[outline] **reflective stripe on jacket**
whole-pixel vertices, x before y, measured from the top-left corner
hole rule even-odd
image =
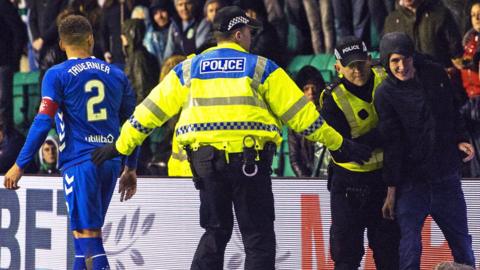
[[[183,147],[179,145],[174,134],[172,144],[172,153],[168,161],[168,176],[192,177],[192,172],[190,167],[190,163],[189,163],[187,154]]]
[[[177,142],[181,145],[191,145],[193,149],[202,145],[211,145],[231,153],[242,152],[243,146],[243,138],[251,134],[256,140],[256,149],[262,149],[265,142],[272,141],[279,145],[282,139],[280,132],[282,124],[287,124],[291,129],[304,135],[310,140],[322,142],[332,151],[339,148],[343,140],[340,134],[323,121],[312,102],[308,102],[302,92],[284,70],[268,59],[248,53],[235,43],[223,43],[218,46],[210,49],[177,65],[137,108],[131,118],[124,125],[120,136],[116,143],[117,150],[123,154],[129,153],[144,140],[153,129],[161,125],[173,115],[182,110],[176,129]]]
[[[354,139],[360,137],[376,127],[378,123],[378,116],[375,110],[373,100],[374,95],[377,88],[386,77],[387,75],[383,68],[379,67],[373,67],[372,69],[374,76],[374,84],[372,92],[372,102],[367,102],[357,97],[347,90],[343,84],[340,84],[332,90],[332,96],[336,104],[343,112],[351,130],[351,137]],[[368,162],[361,165],[355,162],[336,162],[334,158],[333,160],[336,164],[350,171],[363,172],[367,172],[376,170],[382,168],[383,164],[383,150],[378,148],[372,152],[372,155]],[[359,116],[359,111],[366,111],[364,118]]]

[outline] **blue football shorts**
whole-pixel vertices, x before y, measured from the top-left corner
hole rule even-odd
[[[88,229],[101,229],[103,225],[106,213],[118,178],[120,173],[121,161],[117,160],[110,160],[106,161],[101,165],[97,167],[89,160],[65,169],[62,173],[64,194],[70,219],[71,230]]]

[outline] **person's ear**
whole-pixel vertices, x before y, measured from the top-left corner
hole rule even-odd
[[[59,41],[59,46],[62,51],[66,51],[66,49],[62,40],[61,38]]]
[[[93,34],[90,34],[87,39],[87,44],[88,42],[89,47],[93,47],[94,43],[94,39]]]
[[[242,39],[242,35],[243,35],[241,31],[235,31],[234,35],[235,39],[236,40],[238,41]]]
[[[339,63],[338,62],[334,64],[334,67],[337,73],[341,72],[340,71],[340,67],[341,68]]]

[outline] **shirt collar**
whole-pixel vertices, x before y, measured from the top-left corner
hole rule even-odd
[[[248,52],[238,44],[233,42],[222,42],[216,46],[208,49],[203,52],[208,52],[213,50],[222,49],[231,49],[243,52]]]

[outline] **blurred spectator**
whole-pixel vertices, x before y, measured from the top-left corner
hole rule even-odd
[[[133,9],[131,15],[131,19],[140,19],[144,21],[146,29],[148,29],[151,24],[151,18],[149,12],[149,8],[142,5],[136,5]]]
[[[241,0],[238,5],[244,10],[246,11],[247,16],[262,22],[262,27],[254,32],[253,35],[250,48],[250,53],[260,55],[270,59],[277,63],[280,67],[285,67],[286,63],[284,48],[274,27],[268,22],[266,10],[264,5],[262,2],[255,0]]]
[[[388,8],[392,6],[391,0],[332,0],[335,23],[335,28],[337,41],[347,36],[353,35],[361,39],[366,42],[368,47],[372,48],[373,43],[371,40],[370,26],[372,21],[377,33],[382,33],[385,20],[388,14]]]
[[[204,14],[205,18],[208,22],[212,23],[217,11],[221,8],[225,6],[225,3],[221,0],[208,0],[205,2],[204,9]]]
[[[323,158],[318,157],[325,157],[326,152],[326,148],[316,147],[316,143],[308,140],[304,136],[289,129],[288,136],[289,155],[292,168],[297,177],[318,177],[320,168],[315,171],[314,170],[316,164],[322,164]],[[307,65],[300,70],[296,77],[296,83],[300,89],[302,89],[308,100],[313,102],[317,106],[317,110],[319,110],[319,99],[321,90],[325,88],[325,82],[320,72],[315,67]],[[324,153],[316,153],[316,149]]]
[[[201,53],[207,49],[213,47],[217,45],[217,43],[214,37],[212,26],[213,20],[218,10],[223,7],[227,5],[224,4],[226,3],[221,0],[207,0],[205,3],[203,10],[204,12],[204,17],[202,20],[201,24],[209,25],[210,29],[210,30],[207,35],[207,37],[205,41],[201,46],[197,48],[196,53],[196,54],[200,54]]]
[[[39,163],[39,169],[38,174],[59,174],[58,163],[58,140],[53,135],[49,135],[45,140],[38,153]]]
[[[288,41],[284,43],[287,47],[288,52],[294,55],[299,54],[311,54],[313,53],[310,28],[308,22],[306,12],[304,8],[303,2],[298,0],[286,0],[285,5],[285,17],[288,22],[287,29],[288,27]]]
[[[147,50],[157,58],[158,64],[160,66],[162,66],[168,35],[169,27],[171,22],[171,18],[173,13],[173,3],[169,0],[153,0],[150,9],[150,15],[152,23],[147,29],[145,37],[143,43]]]
[[[25,140],[24,136],[19,133],[16,129],[12,127],[8,127],[4,125],[0,124],[0,174],[5,174],[8,170],[15,162],[17,155],[18,155]],[[7,0],[1,0],[4,1],[9,1]]]
[[[13,126],[13,77],[15,72],[19,70],[20,58],[28,39],[26,28],[19,15],[17,10],[9,0],[0,0],[0,83],[0,124],[7,127]]]
[[[457,262],[441,262],[435,266],[434,270],[475,270],[474,268],[468,265],[456,263]]]
[[[286,44],[288,39],[289,25],[286,14],[284,11],[288,9],[287,6],[291,3],[295,4],[297,2],[301,2],[298,0],[287,0],[283,1],[277,0],[263,0],[264,5],[268,15],[268,21],[272,24],[276,31],[280,39],[281,44]],[[230,3],[226,2],[226,5],[230,5]]]
[[[97,0],[73,0],[65,10],[61,12],[57,19],[57,22],[60,22],[61,20],[69,15],[80,15],[86,17],[92,26],[94,38],[95,42],[93,51],[93,55],[98,58],[102,59],[104,49],[101,40],[101,17],[102,15],[100,6],[98,4]]]
[[[443,4],[450,10],[459,28],[461,35],[465,34],[467,30],[468,30],[470,25],[469,21],[468,21],[471,3],[475,1],[473,0],[442,0]]]
[[[461,74],[463,86],[468,96],[468,100],[461,109],[462,114],[467,122],[466,126],[469,133],[471,142],[477,153],[480,153],[480,80],[479,76],[480,42],[480,1],[478,0],[472,4],[470,11],[472,28],[465,34],[463,41],[464,48],[463,61],[464,65],[460,72]],[[480,177],[480,156],[476,155],[470,162],[467,169],[463,174],[467,177]]]
[[[187,55],[194,53],[197,49],[201,47],[208,38],[209,33],[211,30],[211,24],[205,20],[201,20],[195,16],[198,12],[199,8],[199,4],[198,0],[175,0],[175,7],[179,17],[174,17],[169,29],[167,43],[164,55],[164,60],[174,54]]]
[[[310,28],[313,51],[315,54],[326,53],[332,53],[335,45],[335,39],[334,22],[332,5],[331,0],[303,0],[303,5],[304,5],[308,21]]]
[[[445,67],[452,67],[452,59],[459,65],[461,65],[462,46],[460,33],[450,11],[438,0],[401,0],[396,8],[387,18],[385,22],[384,33],[397,32],[404,32],[412,38],[414,42],[416,50],[428,56]]]
[[[32,1],[32,5],[30,10],[29,23],[33,41],[32,44],[33,48],[38,54],[38,59],[40,74],[39,81],[41,85],[43,76],[46,70],[52,66],[65,60],[66,56],[64,52],[62,52],[58,44],[57,16],[68,6],[68,0],[40,0],[36,1]]]
[[[127,19],[122,26],[122,33],[121,37],[125,55],[125,73],[129,79],[136,94],[137,104],[144,100],[145,98],[158,83],[158,74],[160,73],[157,60],[153,55],[149,53],[143,45],[144,36],[146,31],[144,21],[140,19]],[[139,158],[137,170],[138,174],[148,174],[147,165],[150,161],[152,156],[149,145],[151,139],[147,139],[141,147],[141,155]]]
[[[123,24],[121,37],[126,59],[125,72],[131,83],[133,88],[136,92],[137,104],[144,99],[149,93],[158,83],[158,74],[160,73],[157,61],[154,56],[147,51],[143,44],[143,40],[146,32],[143,20],[139,19],[128,19]]]
[[[101,23],[101,28],[102,36],[101,41],[104,47],[104,58],[106,62],[111,63],[123,69],[125,64],[124,54],[122,48],[121,37],[120,39],[121,31],[121,27],[124,21],[129,18],[133,7],[133,0],[106,0],[103,6],[103,15]]]

